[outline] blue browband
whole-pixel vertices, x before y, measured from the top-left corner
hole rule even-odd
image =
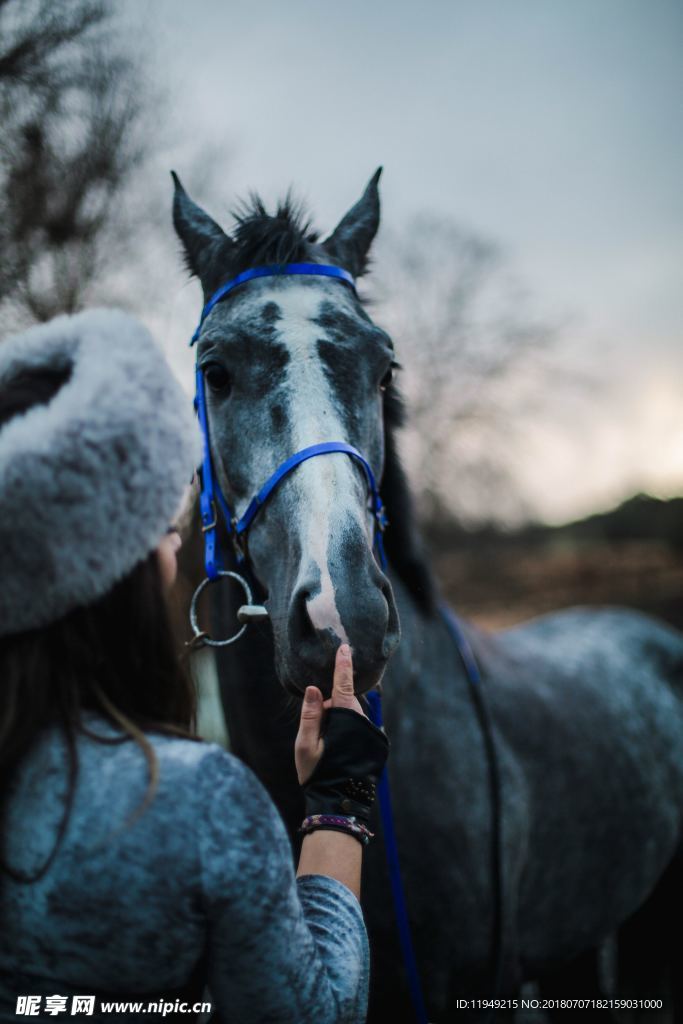
[[[198,364],[195,371],[196,385],[195,405],[202,434],[202,453],[200,511],[205,541],[205,568],[209,579],[216,579],[222,567],[216,541],[217,507],[220,507],[227,530],[231,537],[239,563],[246,558],[246,534],[259,511],[283,479],[302,462],[317,456],[333,453],[345,453],[362,465],[371,497],[371,511],[375,521],[375,543],[382,568],[386,569],[386,558],[382,538],[387,522],[385,511],[371,466],[361,452],[345,442],[324,442],[307,447],[297,452],[282,463],[251,500],[244,514],[238,520],[232,513],[218,481],[214,475],[210,447],[204,376]],[[200,321],[191,341],[192,345],[199,336],[203,322],[213,307],[235,288],[254,278],[286,274],[315,275],[337,278],[355,288],[354,278],[340,267],[306,263],[256,268],[246,271],[219,288],[211,297],[203,309]]]
[[[293,263],[287,264],[259,267],[250,269],[243,272],[223,285],[212,294],[202,311],[199,323],[190,341],[190,347],[197,341],[204,321],[215,305],[236,288],[253,279],[274,276],[289,275],[322,276],[340,279],[351,286],[355,290],[355,280],[349,272],[336,266],[310,263]]]

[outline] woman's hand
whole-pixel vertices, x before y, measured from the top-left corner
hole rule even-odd
[[[323,701],[321,690],[314,686],[308,686],[305,691],[301,712],[300,725],[295,744],[295,761],[299,782],[302,785],[308,780],[322,756],[324,743],[320,735],[324,712],[331,707],[341,707],[354,710],[364,716],[362,706],[354,694],[352,660],[350,647],[346,644],[342,644],[337,651],[333,680],[332,695],[328,700]]]

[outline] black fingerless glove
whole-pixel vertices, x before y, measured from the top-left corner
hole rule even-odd
[[[352,709],[333,707],[327,711],[323,726],[324,751],[313,773],[304,785],[306,815],[327,814],[354,816],[361,822],[368,824],[378,781],[387,759],[389,750],[389,740],[384,732],[363,715]]]

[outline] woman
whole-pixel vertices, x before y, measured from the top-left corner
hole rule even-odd
[[[350,650],[339,647],[331,699],[307,686],[295,750],[297,772],[306,794],[305,834],[296,879],[285,827],[261,783],[237,758],[193,736],[194,693],[175,660],[163,592],[173,582],[179,537],[171,528],[198,457],[198,437],[189,404],[144,328],[123,313],[96,311],[59,319],[0,345],[0,1020],[85,1014],[97,1019],[197,1017],[209,992],[215,1021],[361,1024],[367,1011],[368,941],[359,904],[360,867],[375,784],[387,757],[388,740],[364,715],[354,694]]]

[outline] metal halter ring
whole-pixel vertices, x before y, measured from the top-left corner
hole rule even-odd
[[[229,577],[237,581],[243,588],[246,598],[247,605],[252,605],[252,593],[246,580],[236,572],[221,570],[214,579],[208,577],[199,584],[192,597],[189,616],[193,633],[193,637],[186,645],[193,648],[205,645],[219,647],[230,645],[239,639],[247,629],[248,622],[244,623],[235,635],[226,639],[220,640],[211,639],[208,635],[199,628],[197,620],[197,601],[202,592],[209,584],[216,582],[222,578]]]

